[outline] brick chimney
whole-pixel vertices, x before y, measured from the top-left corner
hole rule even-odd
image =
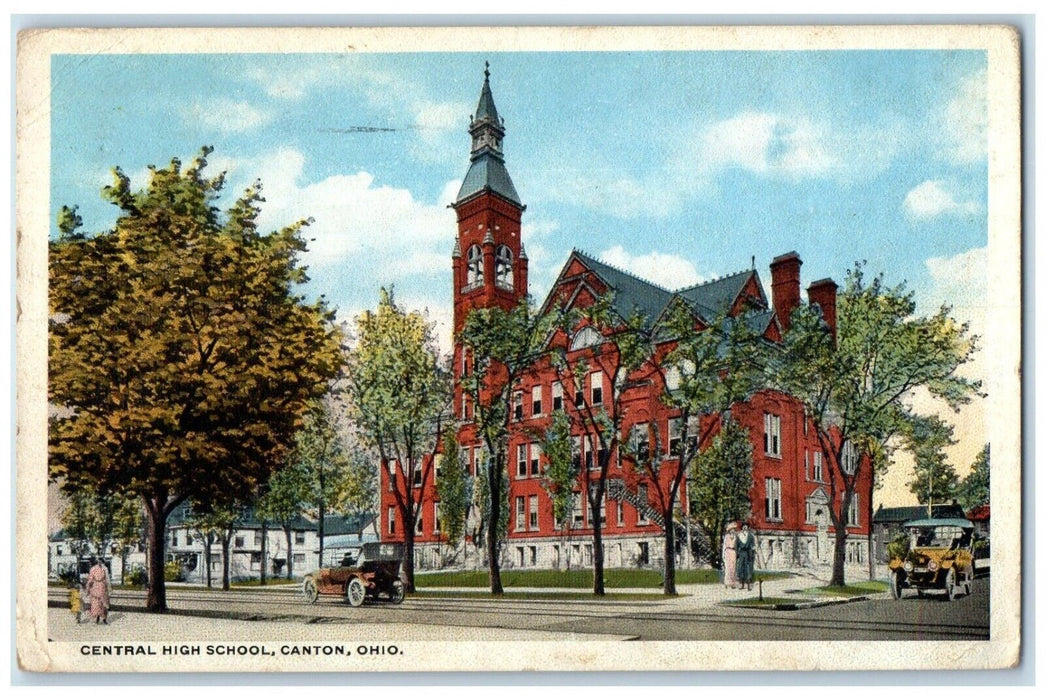
[[[800,303],[800,269],[802,262],[797,252],[793,251],[777,257],[770,264],[772,283],[772,301],[783,331],[787,332],[790,327],[790,316]]]
[[[823,320],[829,328],[834,343],[836,339],[836,301],[838,285],[831,278],[826,278],[811,283],[808,288],[808,297],[810,304],[815,304],[820,307]]]

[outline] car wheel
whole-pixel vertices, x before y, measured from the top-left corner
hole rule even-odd
[[[954,601],[957,596],[957,590],[955,568],[950,568],[946,576],[945,583],[945,589],[949,601]]]
[[[348,583],[346,593],[346,598],[350,605],[354,607],[360,607],[364,601],[366,594],[366,590],[362,581],[358,578],[353,578]]]
[[[305,578],[302,585],[302,596],[306,603],[311,604],[315,603],[318,597],[318,589],[313,579],[309,578]]]
[[[964,585],[964,592],[966,596],[971,595],[973,590],[974,576],[974,572],[972,566],[967,574],[966,579]]]
[[[901,579],[901,573],[898,571],[893,571],[890,577],[890,592],[894,600],[902,599],[903,594],[903,583]]]
[[[402,603],[405,597],[405,588],[402,581],[397,580],[393,583],[390,595],[390,599],[393,604],[398,604]]]

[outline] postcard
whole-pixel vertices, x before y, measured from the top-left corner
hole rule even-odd
[[[922,26],[35,29],[19,35],[17,65],[17,654],[30,672],[463,671],[1004,669],[1021,661],[1021,288],[1020,35],[1011,26]]]

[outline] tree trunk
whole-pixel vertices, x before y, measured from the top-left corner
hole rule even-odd
[[[325,504],[321,501],[318,508],[319,521],[318,526],[319,556],[318,567],[322,568],[324,560],[323,558],[324,550],[325,517],[326,511]]]
[[[874,473],[871,480],[873,485],[869,491],[866,526],[868,528],[867,543],[868,575],[870,581],[875,579],[875,564],[874,541],[874,535],[872,523],[873,514],[872,509],[872,495],[874,492]]]
[[[126,547],[121,550],[121,569],[120,584],[121,586],[125,585],[125,578],[127,563],[128,551]]]
[[[676,586],[675,547],[675,525],[672,519],[672,509],[668,508],[667,515],[663,514],[665,524],[664,547],[663,593],[666,595],[677,595]]]
[[[601,515],[600,504],[601,506],[604,490],[604,482],[602,476],[597,482],[597,487],[593,497],[588,498],[593,530],[593,593],[600,596],[605,595],[604,566],[604,551]],[[606,473],[606,466],[604,464],[602,473]]]
[[[834,549],[832,573],[831,579],[828,585],[835,586],[845,586],[845,572],[844,567],[845,563],[846,545],[847,534],[845,530],[845,526],[836,525],[836,533]]]
[[[499,595],[504,593],[500,572],[500,563],[498,555],[498,534],[501,512],[501,464],[496,467],[492,465],[488,471],[488,489],[490,501],[489,508],[489,517],[487,541],[487,553],[488,559],[489,581],[492,594]]]
[[[287,574],[288,578],[293,580],[293,562],[292,539],[293,539],[291,527],[289,524],[284,526],[284,530],[287,546]]]
[[[213,537],[209,534],[204,534],[204,550],[206,579],[206,585],[208,589],[212,588],[211,554],[213,545]]]
[[[415,573],[414,550],[415,523],[407,523],[405,517],[404,536],[404,549],[402,569],[405,581],[404,582],[405,592],[411,594],[415,593],[415,588],[414,577]]]
[[[149,541],[148,545],[149,557],[148,565],[149,569],[146,610],[155,613],[162,613],[167,612],[164,570],[166,523],[166,515],[162,506],[149,502],[146,508],[147,516],[149,523]]]
[[[268,532],[267,527],[267,521],[263,519],[261,523],[261,531],[262,537],[260,559],[260,585],[262,586],[266,585],[266,578],[267,574],[266,570],[267,566],[267,536]]]
[[[222,589],[226,591],[230,590],[230,553],[231,535],[222,539],[223,576]]]

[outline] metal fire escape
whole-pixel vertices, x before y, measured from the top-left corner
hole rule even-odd
[[[665,521],[661,514],[635,492],[628,488],[623,479],[607,479],[607,499],[627,502],[646,518],[664,529]],[[707,535],[700,524],[691,518],[689,524],[692,552],[696,560],[710,561],[714,550]],[[673,521],[677,542],[683,543],[684,547],[687,540],[688,518],[678,514]]]

